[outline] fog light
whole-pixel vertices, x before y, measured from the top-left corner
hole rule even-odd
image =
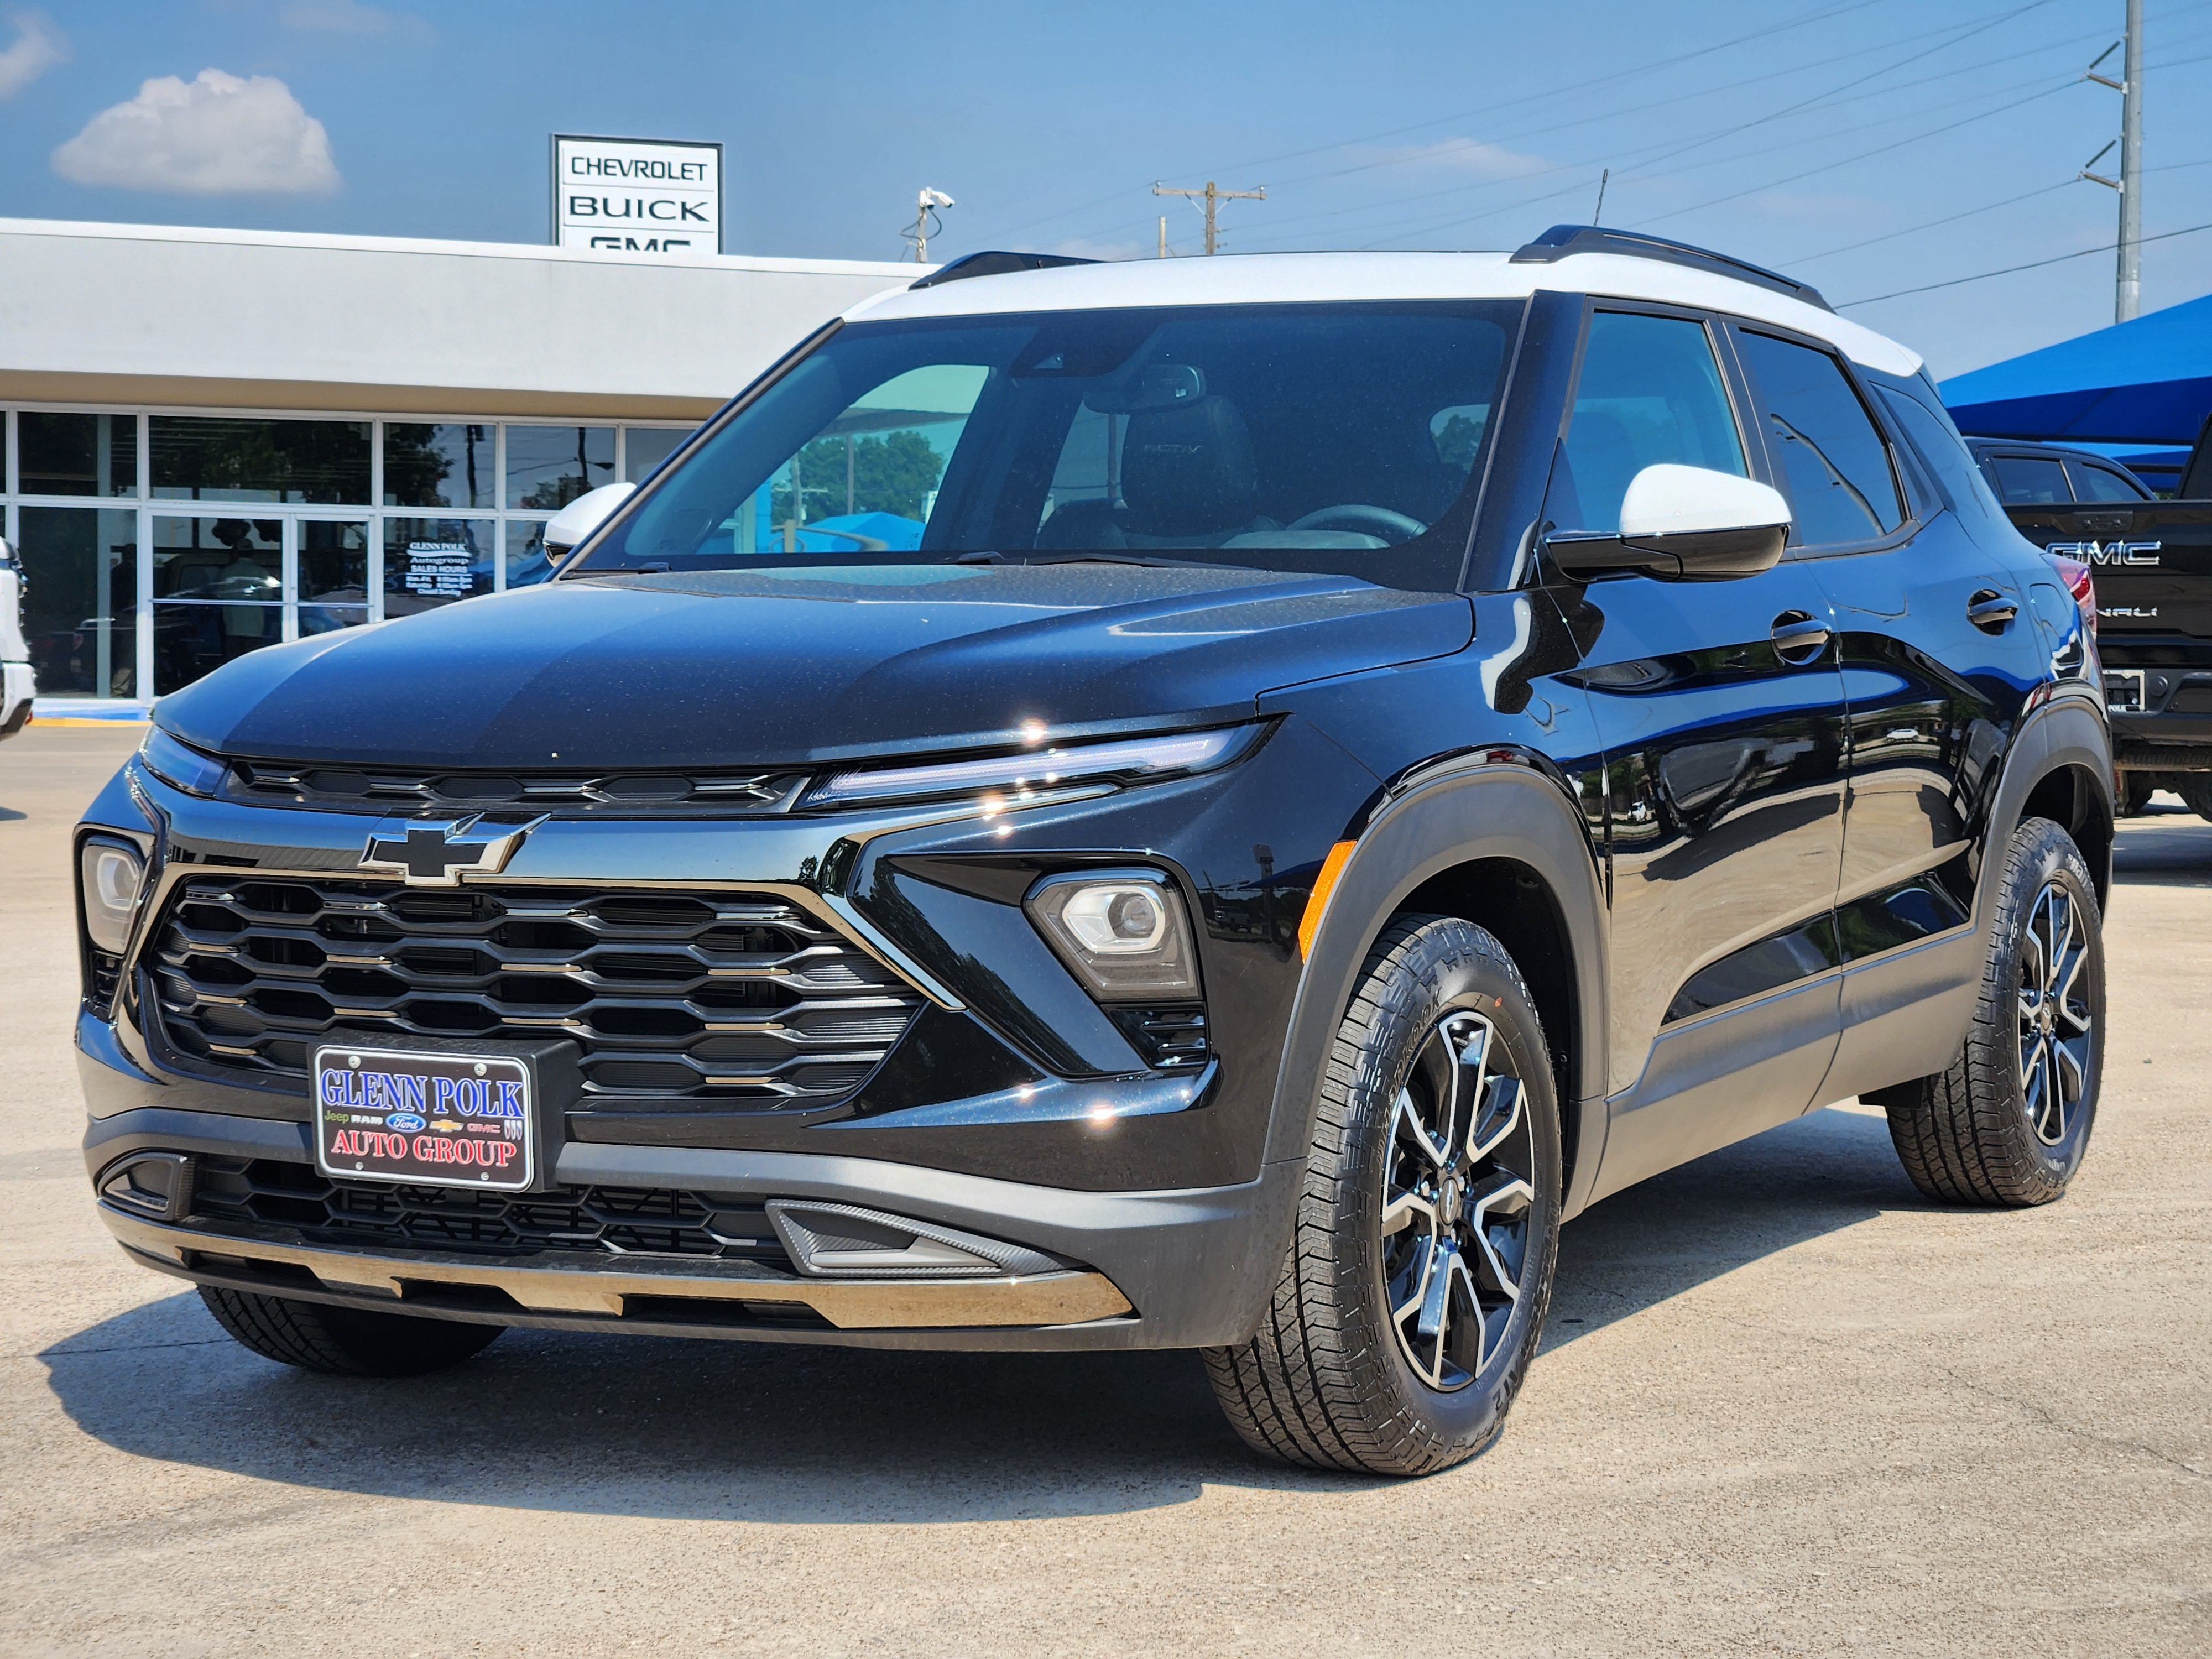
[[[1164,878],[1154,872],[1120,871],[1052,877],[1039,884],[1024,900],[1024,907],[1048,943],[1099,1000],[1115,1001],[1196,997],[1199,990],[1196,958],[1180,896]]]
[[[82,911],[86,933],[95,948],[116,956],[125,951],[143,879],[144,862],[137,849],[124,843],[104,840],[88,840],[80,851]]]

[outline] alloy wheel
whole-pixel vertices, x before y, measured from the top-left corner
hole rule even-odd
[[[2043,1145],[2055,1146],[2063,1143],[2088,1090],[2094,1030],[2090,982],[2083,971],[2089,945],[2077,904],[2066,886],[2054,880],[2045,883],[2032,908],[2021,946],[2018,1006],[2018,1057],[2023,1104],[2030,1125]]]
[[[1522,1088],[1498,1027],[1483,1014],[1464,1010],[1447,1013],[1431,1029],[1396,1096],[1383,1163],[1381,1202],[1384,1286],[1390,1318],[1406,1358],[1427,1386],[1444,1392],[1466,1387],[1500,1349],[1517,1303],[1534,1223],[1534,1147]]]

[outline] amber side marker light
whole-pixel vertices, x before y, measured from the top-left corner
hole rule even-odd
[[[1297,934],[1300,960],[1307,959],[1328,899],[1356,844],[1353,841],[1342,841],[1334,844],[1327,854],[1299,925]]]

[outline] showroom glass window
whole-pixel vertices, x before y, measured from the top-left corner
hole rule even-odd
[[[152,495],[161,499],[365,505],[369,501],[372,465],[372,422],[156,416],[149,421]]]
[[[497,426],[493,423],[422,424],[387,422],[384,428],[382,505],[411,507],[491,508],[497,507]]]
[[[40,691],[46,696],[130,696],[137,694],[136,654],[137,516],[135,511],[26,506],[21,507],[17,550],[23,574],[22,627]]]
[[[687,425],[566,426],[516,422],[0,408],[7,441],[0,495],[0,530],[20,546],[29,580],[26,614],[42,696],[129,698],[170,692],[247,650],[441,605],[548,575],[543,532],[553,512],[584,483],[643,476],[694,430]],[[532,482],[503,507],[509,434]]]
[[[22,494],[108,497],[137,495],[137,423],[136,416],[23,411],[18,422],[19,489]]]
[[[1874,540],[1899,527],[1905,515],[1887,445],[1837,361],[1828,353],[1769,336],[1740,330],[1737,337],[1767,416],[1771,447],[1784,476],[1794,513],[1793,542],[1813,547]]]
[[[613,427],[563,427],[511,424],[507,428],[507,507],[553,512],[591,489],[617,481],[616,435]]]
[[[1554,467],[1545,516],[1561,529],[1610,534],[1619,531],[1621,503],[1634,475],[1647,466],[1669,463],[1747,477],[1742,442],[1706,326],[1695,320],[1644,313],[1600,312],[1590,319],[1568,431]]]

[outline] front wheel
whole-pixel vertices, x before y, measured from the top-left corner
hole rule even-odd
[[[307,1370],[331,1374],[396,1377],[424,1374],[459,1364],[485,1348],[505,1327],[398,1315],[202,1285],[199,1292],[209,1310],[229,1335],[260,1357]]]
[[[2047,1203],[2062,1196],[2082,1158],[2095,1117],[2101,1073],[2106,987],[2100,915],[2088,867],[2071,838],[2052,821],[2025,820],[2012,838],[2001,881],[1991,945],[1975,1017],[1958,1058],[1943,1073],[1871,1097],[1887,1110],[1893,1139],[1907,1174],[1923,1194],[1947,1202],[2020,1207]]]
[[[1495,1440],[1536,1348],[1554,1272],[1560,1199],[1561,1144],[1550,1058],[1534,1006],[1516,966],[1493,935],[1459,919],[1411,916],[1391,926],[1372,950],[1328,1061],[1294,1237],[1266,1320],[1249,1343],[1206,1352],[1209,1376],[1230,1422],[1254,1449],[1297,1464],[1390,1475],[1419,1475],[1462,1462]]]

